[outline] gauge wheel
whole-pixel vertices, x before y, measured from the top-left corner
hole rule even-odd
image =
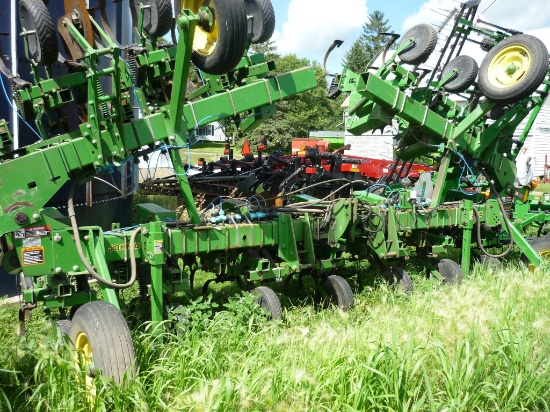
[[[139,20],[141,9],[141,4],[146,7],[143,11],[143,29],[150,37],[161,37],[169,32],[173,24],[171,0],[133,0],[134,2],[135,14]],[[137,25],[138,20],[133,23]]]
[[[479,263],[482,267],[484,271],[492,270],[496,270],[502,267],[502,261],[498,258],[497,258],[483,254],[479,258]]]
[[[479,70],[477,62],[471,56],[458,56],[449,62],[442,71],[442,79],[446,77],[452,70],[456,70],[457,73],[443,86],[445,90],[454,93],[458,93],[463,92],[473,85],[477,77]]]
[[[51,16],[43,0],[20,0],[19,5],[19,15],[22,28],[26,31],[33,31],[35,32],[27,35],[27,40],[29,56],[37,65],[50,65],[55,63],[58,58],[58,46],[56,32]]]
[[[437,269],[443,280],[443,284],[448,285],[453,285],[461,283],[463,281],[464,277],[462,270],[459,264],[452,260],[448,259],[441,259],[437,265]]]
[[[414,39],[414,42],[400,53],[399,55],[402,62],[413,65],[419,65],[427,61],[427,60],[436,47],[437,41],[437,32],[430,24],[419,24],[408,30],[402,38],[398,47],[400,47],[406,43],[409,39]]]
[[[282,308],[281,303],[277,295],[271,288],[264,286],[260,286],[255,288],[250,293],[255,296],[255,299],[259,306],[264,309],[268,312],[267,317],[268,320],[282,320]]]
[[[76,360],[82,368],[88,371],[87,384],[91,387],[91,379],[99,374],[107,378],[112,378],[116,384],[120,384],[125,373],[130,377],[135,376],[135,350],[129,329],[119,309],[109,303],[101,301],[94,301],[82,305],[75,313],[70,324],[69,337],[73,344]]]
[[[265,42],[269,40],[273,34],[275,27],[275,12],[271,0],[244,0],[246,12],[247,16],[252,16],[252,33],[249,33],[251,43],[256,44]]]
[[[529,96],[540,86],[546,76],[548,69],[549,52],[541,40],[535,37],[521,34],[511,36],[496,45],[488,52],[481,65],[479,76],[479,88],[486,97],[496,102],[503,103],[510,103],[520,101]]]
[[[192,58],[193,63],[202,71],[215,75],[227,73],[235,67],[244,55],[247,43],[247,18],[244,0],[183,0],[182,7],[190,10],[201,17],[201,24],[197,26],[194,36]]]
[[[322,286],[330,298],[330,302],[342,310],[347,311],[353,307],[354,303],[354,298],[353,293],[349,284],[345,279],[340,276],[336,275],[331,275],[322,281]]]
[[[550,235],[544,235],[546,236],[541,236],[533,239],[529,241],[530,244],[536,252],[541,258],[541,259],[548,260],[550,259]],[[528,265],[531,269],[535,269],[534,268],[524,254],[522,257],[522,261]]]
[[[404,270],[401,267],[395,266],[393,267],[389,267],[383,270],[382,274],[383,278],[387,281],[389,285],[407,294],[414,292],[414,287],[411,279],[409,274]]]

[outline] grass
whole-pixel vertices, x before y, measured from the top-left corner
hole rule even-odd
[[[410,297],[382,286],[357,288],[362,279],[350,278],[356,292],[356,306],[348,313],[300,305],[298,299],[286,303],[285,321],[277,324],[266,323],[249,296],[230,299],[221,312],[207,299],[191,305],[182,335],[166,334],[160,339],[146,332],[147,323],[134,330],[140,372],[135,379],[119,388],[104,380],[95,379],[97,395],[90,406],[83,402],[88,392],[62,341],[42,339],[47,327],[43,318],[35,319],[29,327],[29,336],[24,340],[13,338],[13,323],[6,328],[8,316],[15,320],[16,307],[3,307],[0,317],[0,334],[5,347],[0,356],[0,410],[11,411],[45,410],[66,411],[90,410],[143,411],[345,411],[374,410],[399,411],[487,411],[549,410],[550,397],[550,346],[547,337],[550,326],[550,271],[547,266],[533,274],[517,266],[484,274],[478,266],[470,279],[457,287],[444,288],[421,278],[414,278],[417,289]]]
[[[81,372],[74,363],[66,343],[53,336],[43,311],[35,310],[25,338],[16,338],[18,305],[5,305],[0,308],[0,411],[230,411],[487,411],[550,410],[550,344],[547,337],[550,326],[550,268],[545,266],[534,273],[513,265],[501,270],[484,272],[477,266],[471,278],[460,286],[445,288],[418,275],[414,276],[416,291],[409,296],[371,282],[366,271],[354,271],[348,278],[356,294],[356,306],[348,313],[313,306],[304,289],[295,286],[284,300],[285,321],[277,324],[266,323],[249,296],[234,297],[235,285],[218,285],[213,289],[214,301],[226,301],[222,311],[209,299],[199,300],[197,292],[186,298],[188,313],[180,325],[183,334],[164,333],[161,338],[149,334],[147,322],[133,328],[139,368],[136,378],[118,387],[100,377],[94,381],[96,397],[90,397]],[[165,206],[172,209],[173,198],[167,198]],[[128,302],[131,297],[124,291],[121,301]],[[123,313],[130,315],[129,307],[123,307]]]

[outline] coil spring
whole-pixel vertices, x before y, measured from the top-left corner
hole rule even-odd
[[[135,87],[137,84],[137,71],[138,71],[137,67],[137,63],[135,57],[136,56],[130,55],[127,59],[127,64],[132,78],[132,82]]]
[[[108,117],[110,114],[109,106],[108,106],[107,102],[105,102],[100,104],[100,107],[103,117]],[[97,78],[96,85],[96,92],[98,96],[99,97],[103,97],[105,96],[101,82]]]

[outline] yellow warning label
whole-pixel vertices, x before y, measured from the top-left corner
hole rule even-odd
[[[42,264],[44,263],[44,247],[40,246],[36,246],[34,247],[22,248],[22,266],[26,266]]]

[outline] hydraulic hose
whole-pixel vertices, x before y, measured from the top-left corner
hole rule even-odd
[[[507,250],[500,254],[496,255],[491,254],[483,247],[481,237],[481,224],[480,220],[479,213],[474,206],[474,212],[476,216],[477,228],[477,242],[478,246],[483,253],[488,256],[492,258],[501,258],[507,255],[512,250],[514,243],[511,224],[506,216],[506,214],[503,203],[498,194],[494,185],[485,170],[482,167],[480,170],[488,182],[491,190],[496,197],[497,202],[501,213],[505,222],[510,237],[510,241]]]
[[[135,283],[137,276],[137,267],[135,255],[135,241],[137,234],[141,232],[141,226],[133,231],[130,238],[130,257],[131,275],[130,279],[127,283],[121,284],[112,282],[105,279],[94,270],[86,258],[83,251],[79,232],[79,228],[76,219],[74,208],[74,193],[77,183],[74,183],[71,188],[68,199],[68,213],[78,254],[83,264],[90,275],[93,278],[100,283],[108,287],[116,289],[123,289],[131,287]]]

